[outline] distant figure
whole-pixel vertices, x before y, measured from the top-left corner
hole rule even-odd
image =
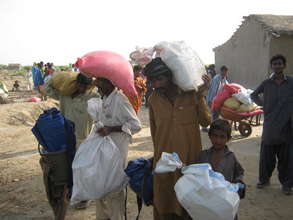
[[[8,91],[5,84],[3,83],[5,82],[0,81],[0,104],[7,104],[9,103],[8,96]]]
[[[8,90],[6,84],[2,81],[0,81],[0,89],[1,89],[5,92],[3,93],[8,93]]]
[[[220,70],[220,73],[214,76],[211,82],[211,85],[208,91],[207,100],[207,102],[210,108],[212,108],[212,102],[214,98],[218,93],[220,90],[221,86],[228,84],[227,78],[228,74],[228,69],[226,66],[222,66]],[[219,115],[220,114],[218,110],[212,110],[212,119],[213,121],[217,119],[218,119]]]
[[[148,107],[149,105],[148,100],[152,93],[154,89],[150,80],[147,80],[146,85],[147,89],[145,93],[145,107]]]
[[[44,87],[44,81],[42,71],[43,66],[43,62],[41,60],[41,62],[33,66],[32,71],[34,85],[35,89],[39,92],[42,100],[46,99],[45,98]]]
[[[55,71],[53,67],[53,63],[47,63],[47,66],[45,70],[44,81],[45,83],[49,81],[49,79],[53,76],[54,72]]]
[[[145,92],[146,92],[146,84],[145,80],[142,76],[141,74],[142,70],[142,67],[138,65],[137,65],[133,67],[134,73],[134,82],[135,88],[137,92],[137,96],[127,96],[134,109],[136,113],[138,113],[140,109],[142,104],[142,100]]]
[[[27,82],[27,89],[28,91],[32,91],[33,89],[33,84],[32,71],[30,71],[25,74],[25,75]]]
[[[80,70],[74,65],[76,64],[71,64],[71,68],[72,66],[71,71],[74,72],[78,72]]]
[[[210,64],[207,69],[208,75],[209,73],[212,79],[216,74],[215,67],[215,65],[214,64]]]
[[[13,92],[16,91],[20,91],[19,86],[20,88],[19,82],[17,79],[14,83],[12,90]]]

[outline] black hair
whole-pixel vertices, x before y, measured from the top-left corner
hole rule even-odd
[[[273,62],[277,60],[282,60],[283,64],[286,65],[286,60],[285,56],[281,55],[282,54],[278,54],[274,56],[270,59],[270,64],[271,66]]]
[[[139,65],[135,65],[133,68],[134,73],[135,72],[143,70],[143,67]]]
[[[223,65],[220,69],[222,71],[228,71],[228,70],[227,66]]]
[[[80,73],[77,75],[76,82],[83,85],[91,85],[92,83],[92,78],[87,77],[81,73]]]
[[[172,78],[172,72],[166,64],[164,63],[160,57],[158,57],[154,59],[149,63],[147,64],[143,70],[143,74],[149,79],[156,77],[160,75],[164,75],[168,77]]]
[[[228,139],[231,139],[232,136],[231,135],[232,131],[230,123],[226,120],[220,119],[216,119],[218,120],[213,121],[210,126],[208,134],[210,137],[214,131],[215,130],[219,130],[225,132],[226,132]]]
[[[106,78],[100,77],[99,77],[96,79],[104,83],[110,84],[114,86],[112,82]]]

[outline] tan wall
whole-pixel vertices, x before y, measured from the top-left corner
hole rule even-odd
[[[226,65],[228,67],[230,74],[228,78],[230,82],[234,82],[242,85],[247,88],[253,89],[257,87],[268,75],[269,69],[269,50],[270,38],[262,28],[259,24],[252,20],[250,21],[245,21],[242,25],[237,31],[232,38],[223,45],[215,49],[215,62],[217,73],[222,65]]]
[[[284,35],[278,38],[275,38],[271,40],[270,53],[270,57],[271,57],[277,54],[281,54],[285,56],[287,61],[287,67],[285,71],[287,75],[288,74],[293,75],[293,36]]]

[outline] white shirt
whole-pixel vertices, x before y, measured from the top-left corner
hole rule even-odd
[[[122,132],[113,132],[109,135],[113,141],[119,149],[124,160],[126,165],[128,150],[128,146],[130,142],[131,144],[132,135],[140,131],[142,127],[141,123],[136,114],[127,97],[119,90],[115,89],[109,96],[102,98],[104,99],[97,98],[89,100],[88,103],[89,108],[88,111],[89,113],[97,123],[95,124],[101,123],[105,126],[122,126]],[[90,109],[94,101],[97,107],[96,110]],[[96,114],[94,116],[93,113],[95,110]]]

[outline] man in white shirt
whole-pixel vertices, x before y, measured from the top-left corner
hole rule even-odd
[[[127,157],[128,151],[128,145],[131,143],[132,135],[140,131],[142,126],[134,110],[129,102],[127,97],[107,79],[103,78],[98,78],[95,83],[101,93],[103,102],[101,112],[98,112],[98,119],[104,126],[97,131],[101,136],[105,136],[109,135],[113,141],[119,149],[123,158],[125,162],[124,166],[126,166]],[[116,192],[112,192],[108,194],[105,198],[96,201],[96,219],[99,220],[123,220],[125,215],[125,195],[123,190]]]

